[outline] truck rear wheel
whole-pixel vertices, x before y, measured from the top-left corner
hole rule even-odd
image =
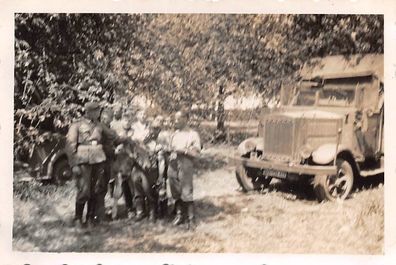
[[[236,177],[239,184],[244,192],[247,192],[255,190],[260,190],[265,188],[269,186],[271,179],[271,177],[265,176],[262,174],[262,170],[255,168],[246,167],[242,165],[241,165],[237,167],[236,172]]]
[[[349,162],[343,159],[339,158],[336,161],[337,171],[337,175],[316,175],[314,179],[314,190],[317,198],[320,202],[325,200],[334,201],[338,199],[345,200],[351,192],[353,186],[354,180],[353,169]]]

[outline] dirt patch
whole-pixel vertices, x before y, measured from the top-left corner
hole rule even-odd
[[[353,194],[352,198],[340,203],[318,203],[305,193],[302,187],[292,187],[287,184],[274,181],[269,189],[263,192],[242,193],[239,189],[232,167],[228,166],[222,154],[230,154],[234,148],[225,146],[221,147],[216,146],[205,150],[201,161],[205,163],[197,173],[194,183],[198,225],[194,232],[172,227],[167,219],[155,224],[144,223],[135,223],[125,217],[118,220],[103,224],[90,232],[78,231],[68,226],[68,221],[72,218],[75,192],[73,181],[61,187],[34,185],[34,197],[26,190],[14,195],[13,250],[20,251],[81,252],[218,252],[303,253],[363,254],[383,254],[384,214],[384,205],[383,201],[384,189],[381,181],[363,185]]]

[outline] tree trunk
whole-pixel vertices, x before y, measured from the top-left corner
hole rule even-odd
[[[225,95],[224,90],[223,84],[219,86],[218,95],[217,106],[216,117],[217,123],[215,135],[215,141],[222,141],[226,140],[225,120],[224,99],[225,101],[224,93]]]

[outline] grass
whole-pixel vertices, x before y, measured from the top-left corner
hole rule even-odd
[[[354,193],[351,199],[337,203],[318,203],[302,191],[291,190],[289,185],[274,182],[271,188],[264,193],[255,192],[247,194],[240,192],[232,169],[218,157],[223,153],[229,154],[233,148],[224,146],[207,149],[204,153],[205,157],[200,163],[201,167],[194,181],[194,191],[198,221],[198,225],[195,231],[188,231],[171,226],[167,220],[151,224],[145,222],[136,223],[126,218],[103,224],[90,232],[76,230],[68,226],[68,221],[72,218],[75,192],[73,181],[61,187],[39,185],[15,187],[14,203],[13,249],[20,251],[78,252],[219,252],[282,253],[376,254],[383,254],[384,216],[384,189],[382,184],[369,187]]]

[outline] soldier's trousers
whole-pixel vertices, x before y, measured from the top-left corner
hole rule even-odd
[[[96,214],[96,202],[100,196],[101,193],[107,189],[107,185],[108,184],[104,185],[105,181],[104,176],[104,163],[100,163],[96,164],[80,164],[81,175],[77,177],[76,181],[77,193],[76,200],[76,204],[83,205],[88,202],[87,218],[93,218]]]
[[[176,159],[169,162],[167,174],[168,179],[171,193],[174,200],[181,200],[185,202],[193,202],[193,163],[191,159],[187,157],[182,155],[178,155]]]
[[[132,176],[134,191],[134,199],[135,201],[147,199],[150,206],[151,207],[155,207],[157,200],[157,195],[154,186],[156,183],[157,177],[156,170],[149,170],[146,175],[140,168],[135,167],[132,171]]]
[[[111,177],[112,171],[112,162],[111,160],[107,160],[104,164],[103,175],[99,175],[98,178],[96,186],[95,195],[95,214],[99,220],[102,220],[105,216],[105,198],[107,191],[108,184],[112,176]]]
[[[134,186],[130,185],[129,181],[126,180],[122,182],[121,186],[124,197],[125,204],[128,211],[133,211],[134,206],[133,205],[133,187]]]

